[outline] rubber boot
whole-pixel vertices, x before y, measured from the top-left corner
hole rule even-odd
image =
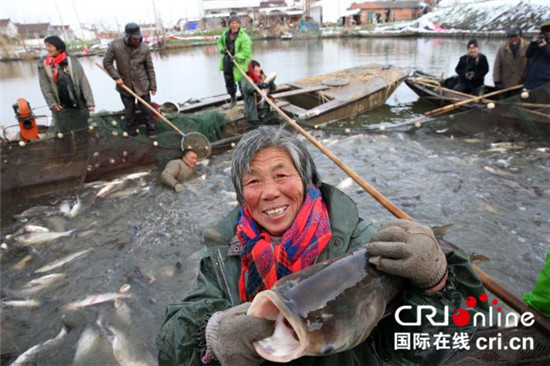
[[[236,104],[236,97],[235,95],[231,95],[230,108],[233,108]]]

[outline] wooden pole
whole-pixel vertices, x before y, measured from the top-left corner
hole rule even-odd
[[[397,218],[415,221],[413,218],[403,211],[372,186],[365,181],[356,173],[294,121],[283,112],[270,98],[265,98],[269,105],[275,110],[291,125],[302,135],[335,163],[358,184]],[[522,313],[528,311],[534,314],[536,323],[548,331],[550,331],[550,320],[545,317],[516,296],[507,290],[489,275],[474,264],[471,265],[480,278],[485,288],[486,288],[500,298],[517,312]],[[259,87],[254,83],[233,57],[230,52],[226,49],[226,51],[234,62],[235,65],[252,86],[260,93]],[[522,87],[521,86],[513,87],[514,88]]]
[[[171,127],[183,137],[186,135],[173,124],[163,115],[154,108],[148,103],[139,96],[133,91],[125,85],[121,84],[122,88],[129,93],[149,109],[161,119]],[[111,77],[109,73],[103,66],[98,63],[95,64],[108,75]]]
[[[421,123],[420,122],[424,119],[448,112],[455,109],[460,106],[466,104],[478,101],[491,96],[498,95],[498,94],[518,89],[523,87],[523,83],[515,86],[504,89],[499,90],[484,95],[478,96],[464,100],[429,111],[420,116],[404,122],[387,126],[383,126],[376,128],[370,130],[383,130]]]

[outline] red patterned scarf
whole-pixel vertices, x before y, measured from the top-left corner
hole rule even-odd
[[[272,244],[269,234],[261,232],[258,225],[251,216],[248,210],[243,208],[237,224],[237,235],[244,247],[240,255],[242,267],[239,283],[240,296],[242,301],[251,301],[258,292],[271,288],[276,281],[288,274],[296,272],[311,265],[326,246],[332,235],[326,204],[323,200],[319,189],[312,184],[307,188],[305,200],[298,214],[291,227],[284,233],[280,244]]]
[[[249,62],[248,67],[248,75],[252,80],[254,83],[258,83],[262,82],[265,78],[265,75],[262,70],[260,75],[259,75],[254,71],[254,67],[252,66],[252,62]]]
[[[61,52],[58,56],[54,57],[51,56],[47,56],[44,62],[47,67],[49,67],[54,66],[53,75],[53,79],[56,83],[58,81],[58,77],[59,65],[68,58],[66,52]]]

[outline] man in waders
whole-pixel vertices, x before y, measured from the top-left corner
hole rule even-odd
[[[237,89],[236,82],[241,89],[240,82],[243,78],[243,76],[233,61],[233,59],[239,64],[243,70],[246,70],[251,57],[251,51],[252,43],[249,36],[242,30],[240,20],[233,11],[228,19],[229,28],[224,31],[218,41],[218,49],[222,57],[220,63],[220,69],[223,73],[227,91],[231,98],[229,108],[235,107],[236,102],[236,95]],[[227,50],[232,54],[233,58],[227,54]]]

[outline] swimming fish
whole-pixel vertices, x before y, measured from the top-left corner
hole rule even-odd
[[[55,337],[48,340],[42,343],[36,345],[30,348],[19,356],[12,364],[12,366],[19,366],[31,364],[35,364],[36,358],[38,354],[46,351],[59,345],[68,333],[67,326],[63,325],[61,330]]]
[[[71,235],[75,229],[63,232],[34,232],[25,234],[15,237],[15,241],[16,241],[20,244],[25,245],[29,245],[38,244],[54,240],[58,238]]]
[[[130,298],[133,296],[129,294],[113,293],[104,293],[98,294],[89,295],[85,297],[67,304],[61,307],[62,311],[74,310],[80,308],[105,302],[112,301],[122,298]]]
[[[66,278],[66,274],[60,273],[53,273],[31,280],[22,286],[16,289],[11,289],[7,290],[8,294],[18,297],[23,297],[27,298],[56,283],[60,283],[60,281]]]
[[[369,263],[369,255],[366,248],[362,247],[343,256],[318,263],[281,279],[269,290],[262,291],[255,296],[247,314],[276,321],[273,335],[253,343],[254,349],[262,358],[275,362],[286,362],[308,355],[327,355],[351,349],[365,340],[385,313],[387,305],[395,299],[402,288],[403,280],[382,273]]]
[[[34,272],[39,273],[47,272],[53,269],[61,267],[64,265],[81,256],[88,253],[92,249],[87,249],[69,255],[61,259],[55,261],[38,269]]]

